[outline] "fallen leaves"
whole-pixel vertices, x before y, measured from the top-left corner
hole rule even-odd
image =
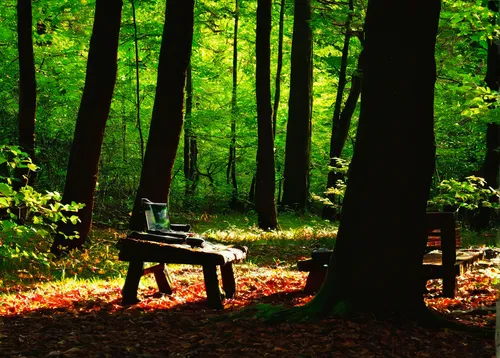
[[[297,356],[368,357],[372,356],[465,357],[493,356],[494,352],[494,340],[479,339],[452,331],[434,331],[411,326],[395,326],[389,322],[378,322],[368,318],[348,320],[332,317],[317,322],[299,323],[284,323],[272,326],[266,325],[252,314],[231,316],[231,312],[242,312],[243,308],[259,303],[288,306],[302,306],[313,298],[302,291],[307,274],[279,266],[262,267],[243,264],[235,266],[237,293],[233,299],[225,300],[225,311],[216,311],[207,308],[201,268],[187,265],[170,265],[169,269],[173,278],[174,293],[170,295],[158,294],[156,285],[151,275],[142,279],[139,294],[141,301],[138,305],[121,307],[121,288],[124,278],[104,280],[66,280],[59,282],[45,282],[33,287],[14,286],[0,296],[0,338],[5,356],[114,357],[151,357],[172,355],[189,356],[256,356],[260,355]],[[497,297],[494,285],[500,271],[490,268],[459,277],[457,298],[453,299],[439,297],[441,286],[439,279],[428,283],[429,293],[425,298],[428,306],[460,321],[478,326],[491,327],[494,323],[494,311],[481,312],[481,308],[493,306]]]

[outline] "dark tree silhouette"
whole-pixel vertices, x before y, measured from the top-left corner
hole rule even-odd
[[[347,67],[350,41],[352,36],[351,24],[354,10],[354,1],[349,0],[349,12],[345,26],[345,34],[342,52],[340,71],[336,98],[334,106],[334,112],[332,122],[332,133],[330,143],[329,162],[329,166],[333,168],[340,167],[335,159],[340,158],[347,138],[352,116],[358,100],[361,89],[361,80],[358,72],[352,73],[352,82],[350,92],[343,111],[341,110],[345,87],[347,80]],[[327,189],[335,186],[338,180],[343,178],[340,174],[332,170],[328,173],[327,185]],[[323,218],[331,220],[337,218],[337,211],[335,207],[329,206],[325,206],[323,210]],[[333,203],[338,199],[333,195],[327,196]]]
[[[35,130],[36,108],[36,83],[33,46],[32,33],[32,4],[31,0],[18,0],[17,6],[18,26],[17,24],[18,40],[19,64],[20,77],[19,84],[19,107],[18,120],[19,142],[20,147],[35,161]],[[19,169],[16,174],[18,180],[14,185],[17,189],[28,183],[27,177],[28,173],[28,169]],[[29,179],[30,184],[32,185],[35,177],[33,173]]]
[[[257,13],[256,48],[256,84],[257,106],[258,136],[257,162],[256,183],[256,209],[258,216],[258,224],[260,228],[266,230],[277,228],[277,220],[275,200],[275,182],[274,149],[270,81],[270,44],[272,0],[258,0]]]
[[[168,202],[173,164],[175,159],[183,124],[183,108],[186,73],[190,60],[193,32],[194,0],[167,0],[165,21],[159,60],[156,93],[148,141],[139,187],[137,192],[130,224],[130,228],[134,230],[144,230],[145,221],[141,205],[141,198],[145,197],[154,202]]]
[[[92,223],[92,213],[98,168],[106,122],[108,118],[116,79],[118,42],[121,20],[122,0],[97,0],[92,34],[90,42],[85,84],[77,120],[70,156],[62,202],[67,203],[75,202],[84,203],[85,207],[78,212],[80,222],[76,225],[60,224],[58,230],[67,235],[72,234],[74,230],[79,231],[79,238],[70,240],[61,234],[57,235],[50,250],[56,254],[60,253],[60,247],[71,249],[80,247],[84,244]]]
[[[291,63],[291,76],[289,106],[285,155],[283,195],[281,205],[296,210],[305,210],[309,194],[309,176],[311,132],[312,96],[312,32],[309,23],[311,19],[311,0],[295,0]]]
[[[197,139],[192,127],[192,118],[193,98],[192,75],[192,68],[190,64],[187,71],[186,86],[186,107],[184,125],[184,161],[183,165],[184,169],[184,176],[186,181],[185,186],[185,196],[191,196],[194,192],[198,183],[199,175],[197,171],[197,157],[198,153],[197,146]]]
[[[303,309],[310,312],[330,312],[347,308],[375,313],[412,315],[416,318],[427,311],[424,303],[420,276],[426,240],[426,208],[435,161],[433,100],[436,75],[434,53],[441,1],[416,2],[409,0],[381,0],[369,2],[365,26],[366,36],[365,41],[360,119],[338,235],[326,280],[318,295]]]
[[[278,50],[277,65],[275,81],[275,91],[273,107],[273,136],[276,137],[277,115],[280,101],[281,93],[281,77],[283,62],[283,48],[284,26],[285,0],[280,0],[280,11],[279,22],[278,45]]]
[[[238,55],[238,40],[239,18],[240,5],[239,4],[240,0],[235,0],[234,21],[233,46],[232,78],[231,116],[231,139],[229,149],[229,157],[226,175],[228,183],[231,183],[232,188],[232,192],[230,204],[230,208],[236,208],[238,205],[238,189],[236,171],[236,121],[238,108],[237,105],[237,78],[238,69],[237,71]]]

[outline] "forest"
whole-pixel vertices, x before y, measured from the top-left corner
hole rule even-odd
[[[500,197],[500,17],[498,0],[433,0],[423,4],[391,0],[197,0],[60,0],[5,0],[0,7],[0,315],[0,341],[10,356],[126,356],[270,354],[278,355],[407,356],[422,351],[429,356],[492,356],[498,276]],[[172,295],[156,292],[154,277],[145,276],[139,288],[140,303],[129,306],[120,300],[128,265],[115,243],[146,227],[142,198],[167,205],[173,223],[189,223],[196,234],[215,244],[249,248],[246,260],[235,265],[236,297],[226,298],[222,312],[204,307],[206,280],[192,265],[168,264],[176,283]],[[442,279],[430,279],[422,294],[422,261],[428,245],[426,216],[430,212],[452,213],[461,241],[456,250],[481,251],[481,263],[456,278],[455,298],[445,297]],[[333,249],[324,283],[315,295],[302,290],[308,274],[297,269],[297,262],[308,259],[319,248]],[[273,343],[272,335],[296,341],[290,346]],[[114,326],[127,334],[122,346]],[[183,340],[164,333],[175,328]],[[54,327],[46,333],[45,319]],[[31,341],[20,349],[17,342]]]

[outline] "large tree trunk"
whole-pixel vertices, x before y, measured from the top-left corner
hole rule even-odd
[[[32,34],[32,7],[31,0],[18,0],[17,8],[18,20],[18,24],[17,28],[18,36],[19,68],[20,73],[19,88],[19,111],[18,118],[19,144],[24,151],[35,161],[34,151],[35,143],[36,94],[36,86],[34,56]],[[18,180],[15,184],[16,189],[28,184],[28,169],[20,169],[16,174]],[[35,177],[33,173],[29,179],[31,185]]]
[[[57,235],[51,248],[52,253],[60,253],[59,247],[78,248],[83,245],[91,228],[93,203],[98,171],[98,167],[106,122],[109,114],[116,79],[118,42],[121,20],[122,0],[97,0],[96,5],[94,25],[90,43],[85,84],[77,120],[68,167],[62,202],[67,203],[75,202],[84,203],[85,207],[78,212],[80,222],[76,225],[70,225],[61,224],[59,230],[68,235],[75,230],[79,232],[79,239],[67,240],[63,235]]]
[[[186,197],[192,196],[196,188],[198,182],[199,176],[196,168],[197,164],[197,140],[192,127],[192,117],[191,119],[193,104],[192,71],[191,65],[190,64],[187,71],[186,86],[186,105],[184,129],[184,166],[185,188],[185,193]]]
[[[194,0],[167,0],[165,22],[160,53],[156,93],[148,141],[138,191],[136,195],[130,226],[131,230],[144,230],[145,220],[141,204],[141,198],[147,198],[154,202],[168,202],[172,172],[183,124],[183,113],[184,91],[186,79],[186,72],[189,64],[192,45],[194,9]]]
[[[237,103],[237,73],[238,51],[238,36],[239,14],[240,9],[239,4],[239,0],[235,0],[234,23],[233,46],[232,81],[231,115],[231,138],[229,150],[229,157],[227,171],[227,179],[228,183],[231,183],[232,188],[232,192],[230,204],[230,208],[236,208],[238,203],[238,190],[236,174],[236,133]]]
[[[295,0],[293,36],[292,40],[291,73],[289,108],[285,156],[284,180],[283,197],[280,205],[296,210],[305,210],[309,194],[309,176],[311,132],[312,98],[312,33],[309,23],[311,19],[311,0]]]
[[[500,188],[500,124],[496,123],[488,123],[486,135],[486,147],[487,153],[481,170],[481,174],[487,182],[487,185],[496,189]],[[488,43],[487,72],[485,78],[486,85],[492,90],[497,92],[500,88],[500,40],[496,39],[490,39]],[[474,219],[472,223],[475,229],[485,229],[490,225],[494,212],[492,208],[486,207],[481,207],[479,213]],[[488,9],[495,13],[493,24],[500,24],[499,8],[500,4],[500,0],[488,0]],[[490,108],[494,110],[498,105],[496,101],[491,104]],[[498,204],[498,198],[492,198]]]
[[[434,49],[440,10],[440,1],[415,2],[410,0],[369,1],[365,27],[366,35],[364,53],[361,110],[356,142],[337,240],[325,283],[309,307],[323,311],[330,311],[339,302],[348,303],[353,309],[377,313],[419,314],[425,310],[420,277],[423,255],[426,244],[426,208],[435,160],[433,106],[435,75]]]
[[[270,48],[271,18],[272,0],[258,0],[257,13],[256,54],[256,85],[257,107],[258,135],[257,163],[256,184],[256,209],[258,216],[258,224],[260,228],[266,230],[275,229],[277,226],[277,219],[275,201],[275,183],[274,150],[270,81]]]

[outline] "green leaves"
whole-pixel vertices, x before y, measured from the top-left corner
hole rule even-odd
[[[0,209],[5,209],[8,215],[0,217],[0,262],[20,258],[37,263],[45,264],[47,261],[46,254],[38,251],[36,242],[42,239],[50,239],[50,234],[55,234],[58,221],[77,223],[79,218],[74,215],[69,216],[66,212],[75,212],[82,208],[84,204],[78,204],[74,202],[65,205],[60,202],[62,196],[57,192],[40,193],[27,184],[16,191],[11,185],[13,179],[13,172],[10,168],[26,167],[33,171],[38,169],[28,156],[17,147],[0,146],[0,153],[1,163],[7,170],[8,176],[0,177]]]
[[[491,187],[488,187],[484,178],[473,176],[468,176],[465,181],[459,181],[455,179],[443,180],[438,187],[440,193],[430,200],[429,201],[429,205],[435,209],[441,210],[445,207],[454,207],[456,211],[460,208],[464,208],[473,211],[475,211],[482,206],[496,209],[500,209],[498,203],[492,203],[489,199],[493,197],[500,197],[500,192]]]

